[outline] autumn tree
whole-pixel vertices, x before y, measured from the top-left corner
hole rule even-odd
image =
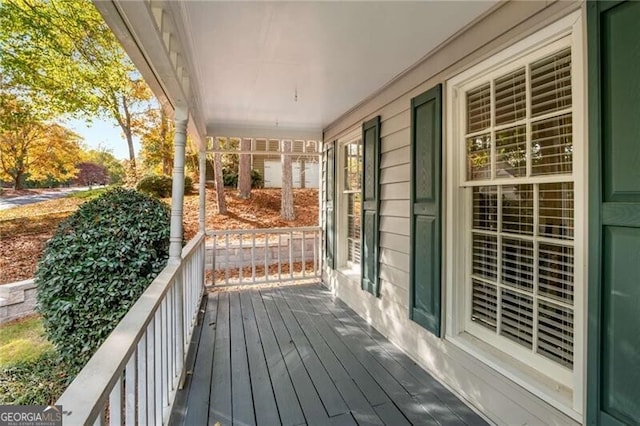
[[[139,114],[147,108],[151,93],[109,28],[89,0],[64,1],[60,0],[41,1],[37,0],[5,0],[0,3],[0,38],[1,70],[4,78],[25,97],[41,100],[41,104],[52,111],[92,117],[97,114],[114,120],[121,128],[129,149],[129,161],[134,173],[136,169],[133,137]]]
[[[76,169],[78,170],[77,175],[74,179],[74,182],[80,185],[87,186],[109,184],[109,173],[105,166],[92,162],[82,162],[75,165]]]
[[[27,177],[34,181],[49,179],[64,181],[74,177],[77,171],[74,165],[80,154],[80,137],[71,131],[57,124],[51,124],[40,121],[38,115],[30,109],[30,105],[14,96],[2,92],[0,99],[0,179],[12,182],[15,189],[22,189],[24,181]]]
[[[285,140],[282,142],[284,155],[281,155],[282,173],[281,205],[281,218],[287,221],[291,221],[295,220],[295,215],[293,203],[293,183],[292,160],[291,155],[286,153],[292,153],[292,140]]]
[[[145,169],[150,170],[165,175],[171,175],[173,170],[173,162],[174,148],[173,144],[174,136],[174,126],[162,108],[149,108],[140,118],[140,124],[136,129],[136,133],[140,136],[141,150],[141,155]]]
[[[118,185],[123,182],[125,175],[125,169],[121,161],[114,156],[111,151],[103,147],[97,147],[99,148],[86,151],[83,157],[85,161],[98,164],[102,166],[107,170],[108,176],[108,182],[113,185]]]

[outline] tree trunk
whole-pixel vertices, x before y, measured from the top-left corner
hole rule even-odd
[[[238,185],[238,191],[240,199],[248,199],[251,195],[251,154],[239,154]],[[240,144],[240,151],[247,151],[251,150],[251,139],[242,138]]]
[[[225,196],[224,191],[224,186],[221,155],[220,153],[214,153],[214,172],[216,195],[218,213],[223,215],[227,215],[227,209]],[[219,147],[219,142],[217,138],[213,138],[213,149],[218,151]]]
[[[131,171],[133,175],[132,177],[137,180],[137,172],[135,154],[133,140],[132,133],[130,129],[123,129],[126,137],[129,151],[130,165]]]
[[[14,186],[14,190],[22,190],[23,188],[23,173],[19,171],[15,174]]]
[[[306,158],[303,156],[301,156],[299,161],[300,167],[300,188],[306,188]]]
[[[281,155],[282,173],[281,205],[281,218],[286,221],[292,221],[295,219],[295,215],[293,203],[293,183],[292,168],[291,155]],[[286,139],[283,143],[283,152],[291,152],[292,148],[292,142]]]

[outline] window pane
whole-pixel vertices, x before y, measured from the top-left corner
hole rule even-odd
[[[473,289],[472,294],[472,314],[471,319],[478,324],[495,331],[496,330],[497,316],[497,291],[495,286],[486,284],[478,280],[472,280],[472,285]]]
[[[491,179],[491,138],[489,134],[472,137],[466,139],[467,156],[467,180],[484,180]]]
[[[522,184],[520,185],[507,185],[502,187],[502,231],[515,234],[526,235],[533,235],[533,185],[529,184]]]
[[[532,123],[532,138],[531,142],[532,160],[532,175],[559,174],[568,173],[572,172],[573,149],[572,140],[572,119],[570,113],[563,116],[547,119]]]
[[[493,235],[473,234],[473,250],[472,271],[473,275],[490,280],[495,281],[497,277],[497,236]]]
[[[531,65],[531,107],[532,117],[564,109],[570,107],[572,102],[571,79],[571,49],[568,48],[556,54],[536,62]]]
[[[360,262],[360,252],[361,212],[361,193],[347,193],[347,221],[348,225],[347,234],[347,260],[351,262],[358,263]]]
[[[521,68],[515,72],[503,77],[496,79],[494,83],[495,99],[495,125],[497,126],[514,122],[525,118],[526,114],[526,84],[525,69]]]
[[[539,185],[539,232],[540,236],[563,239],[573,239],[574,235],[574,203],[573,182],[566,182],[564,183],[551,183]]]
[[[534,271],[533,273],[534,263],[534,255],[533,242],[529,241],[507,238],[502,238],[502,283],[508,285],[531,292],[533,289]]]
[[[542,355],[569,368],[573,367],[573,333],[574,323],[572,310],[552,303],[540,301],[538,308],[538,333],[537,352]]]
[[[362,163],[362,146],[360,142],[348,143],[345,147],[345,190],[359,190],[361,187]]]
[[[528,348],[532,348],[533,334],[533,300],[530,296],[525,296],[509,290],[503,289],[501,293],[501,330],[500,334]]]
[[[522,177],[526,176],[526,126],[520,126],[496,132],[496,153],[497,157],[496,170],[496,178],[501,178]]]
[[[497,210],[497,186],[482,186],[473,188],[473,228],[483,230],[497,230],[498,221]]]
[[[473,90],[467,92],[466,97],[467,121],[467,133],[472,133],[484,130],[490,126],[491,122],[491,107],[490,84],[487,84]]]
[[[574,286],[573,282],[574,272],[573,259],[574,261],[574,251],[572,247],[550,244],[545,244],[541,243],[539,246],[539,294],[568,303],[573,303],[574,291]]]

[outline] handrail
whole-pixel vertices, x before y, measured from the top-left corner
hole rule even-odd
[[[206,234],[207,236],[222,235],[232,235],[230,234],[239,235],[245,235],[266,233],[273,234],[279,233],[300,232],[310,232],[322,230],[320,226],[308,226],[306,227],[298,227],[276,228],[266,228],[244,229],[235,229],[213,230],[207,230]]]
[[[148,419],[148,423],[162,423],[167,419],[182,372],[188,339],[181,348],[170,345],[175,342],[174,333],[176,327],[185,327],[185,338],[191,334],[204,286],[204,233],[200,232],[183,248],[181,263],[169,263],[153,281],[131,308],[57,401],[56,405],[62,405],[65,423],[74,425],[98,423],[104,422],[107,409],[112,424],[121,424],[123,411],[128,420]],[[183,318],[175,318],[176,303],[183,304]],[[178,285],[184,290],[182,300],[176,300]]]

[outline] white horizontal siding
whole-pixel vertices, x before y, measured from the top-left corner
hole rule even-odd
[[[410,144],[410,128],[406,127],[399,130],[382,138],[381,145],[381,151],[384,156],[384,153],[404,147],[408,147]]]
[[[381,232],[388,232],[403,235],[409,235],[410,227],[410,222],[408,216],[407,218],[394,216],[381,216],[380,221],[380,228],[379,226]]]
[[[386,248],[397,251],[402,253],[409,254],[409,237],[401,235],[388,233],[380,233],[380,248]]]
[[[387,183],[409,182],[409,178],[410,174],[409,165],[405,165],[395,166],[381,170],[380,175],[380,184],[383,185]]]
[[[401,270],[408,272],[410,267],[410,259],[408,254],[406,253],[382,247],[381,246],[379,258],[381,263],[391,265]]]
[[[380,168],[382,169],[394,166],[400,165],[409,164],[410,160],[410,147],[406,146],[401,148],[386,152],[387,153],[382,154]]]

